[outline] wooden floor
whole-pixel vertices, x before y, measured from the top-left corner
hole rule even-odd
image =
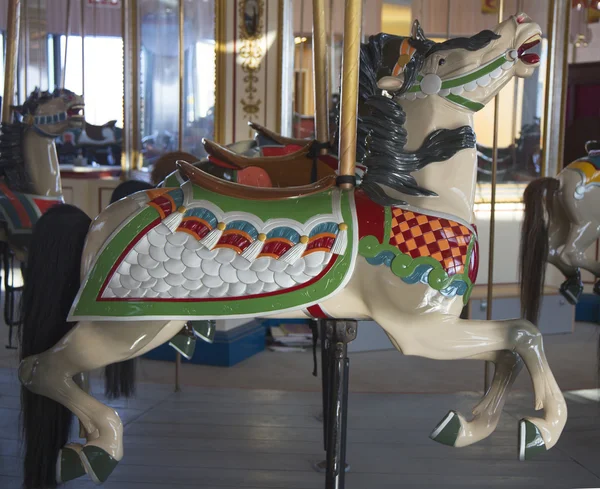
[[[135,400],[112,402],[125,423],[125,457],[104,487],[110,489],[228,489],[251,488],[320,489],[324,487],[324,476],[313,471],[312,464],[323,459],[319,393],[189,387],[176,394],[169,385],[142,384]],[[517,422],[521,417],[532,413],[530,395],[516,394],[511,397],[497,431],[488,439],[472,447],[456,449],[439,445],[429,440],[428,433],[449,410],[457,408],[466,414],[476,402],[478,394],[468,392],[459,394],[351,394],[347,457],[352,469],[347,476],[347,489],[450,488],[600,488],[600,406],[586,398],[586,393],[568,393],[570,416],[566,431],[557,446],[534,461],[522,463],[517,461]],[[21,467],[18,424],[19,392],[14,369],[0,369],[0,489],[19,489]],[[66,484],[66,488],[93,488],[91,481],[83,479]],[[93,392],[100,398],[101,385],[93,385]]]

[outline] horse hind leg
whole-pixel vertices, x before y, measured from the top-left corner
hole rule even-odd
[[[593,274],[596,279],[600,278],[600,263],[587,257],[586,250],[599,238],[598,226],[591,226],[589,222],[584,224],[572,224],[564,247],[560,257],[563,262],[572,267],[577,267],[588,271]],[[600,282],[597,282],[594,288],[595,293],[600,293]]]
[[[495,364],[494,376],[490,388],[479,403],[472,410],[473,417],[470,421],[456,411],[450,411],[435,428],[429,437],[435,441],[450,446],[461,447],[470,445],[480,441],[487,437],[495,430],[500,419],[503,407],[513,384],[522,368],[523,363],[518,355],[507,350],[474,356],[470,359],[490,361]]]
[[[61,404],[77,416],[84,428],[86,439],[86,444],[67,444],[60,450],[56,468],[58,482],[65,482],[88,473],[95,483],[103,483],[123,457],[122,423],[116,411],[97,400],[77,385],[73,378],[81,373],[104,367],[108,364],[139,356],[167,341],[182,328],[183,322],[159,322],[155,321],[123,324],[108,322],[83,322],[74,327],[56,346],[42,353],[25,358],[19,368],[19,378],[26,389],[32,393],[46,397]],[[53,426],[43,424],[48,420],[41,418],[38,437],[49,436]],[[27,457],[25,471],[36,471],[37,467],[27,467]]]
[[[561,252],[568,239],[570,226],[568,221],[564,215],[563,209],[556,209],[553,213],[553,219],[549,224],[549,237],[548,262],[553,265],[564,275],[566,279],[560,286],[559,290],[562,296],[572,305],[576,305],[583,291],[583,285],[579,268],[565,261],[561,255]]]
[[[552,374],[544,352],[541,333],[531,322],[521,319],[502,321],[484,321],[462,320],[454,316],[436,313],[402,315],[388,306],[375,311],[372,317],[394,338],[394,342],[406,355],[416,355],[434,359],[444,360],[474,358],[487,354],[504,350],[512,351],[522,358],[531,376],[534,389],[536,410],[544,409],[544,416],[539,418],[523,418],[520,423],[519,456],[521,460],[527,459],[539,452],[554,446],[563,430],[567,417],[567,407],[563,396]]]

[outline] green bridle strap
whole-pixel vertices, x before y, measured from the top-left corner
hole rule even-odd
[[[444,90],[448,91],[453,88],[460,87],[473,82],[485,76],[490,74],[500,68],[506,63],[511,63],[515,61],[509,57],[510,49],[486,65],[474,71],[455,78],[443,81],[441,83],[440,91]],[[438,95],[454,103],[474,112],[476,112],[484,108],[484,104],[470,100],[463,96],[450,93],[446,94],[442,94],[438,92]],[[416,84],[408,90],[408,93],[417,93],[422,92],[421,83],[424,77],[419,74]]]

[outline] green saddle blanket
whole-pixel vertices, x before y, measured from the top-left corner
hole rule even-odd
[[[120,225],[103,246],[82,285],[70,313],[69,321],[87,320],[194,319],[254,317],[303,309],[330,297],[343,288],[351,276],[357,251],[356,223],[353,194],[336,188],[314,195],[278,201],[245,200],[215,193],[186,182],[176,188],[170,187],[138,193],[130,197],[141,203],[141,209]]]

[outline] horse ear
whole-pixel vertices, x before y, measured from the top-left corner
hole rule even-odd
[[[420,41],[424,41],[427,39],[422,28],[418,19],[415,19],[412,25],[411,36],[412,38]]]

